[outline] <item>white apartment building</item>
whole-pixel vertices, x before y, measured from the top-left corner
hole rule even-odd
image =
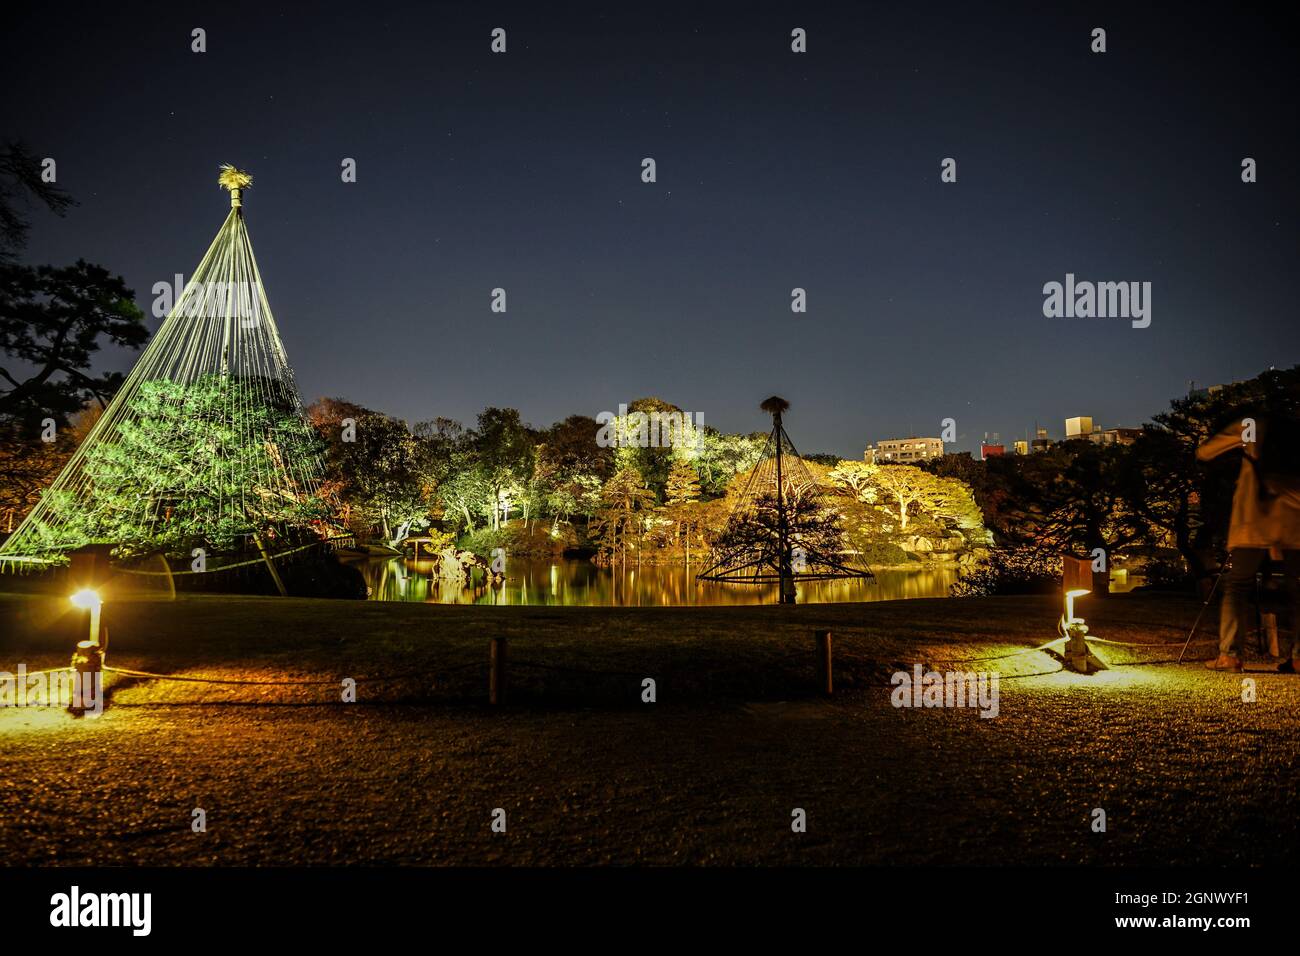
[[[944,454],[943,441],[939,438],[913,436],[908,438],[881,440],[876,445],[868,447],[864,453],[864,459],[870,463],[912,463],[932,458],[940,457]]]

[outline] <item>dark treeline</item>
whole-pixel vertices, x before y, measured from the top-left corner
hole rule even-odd
[[[992,577],[1052,578],[1051,557],[1066,552],[1085,558],[1103,550],[1112,562],[1137,559],[1149,585],[1177,584],[1204,578],[1218,569],[1226,548],[1229,515],[1240,459],[1235,455],[1206,465],[1196,461],[1195,449],[1228,422],[1254,414],[1276,423],[1274,447],[1293,444],[1295,422],[1300,422],[1300,366],[1282,370],[1271,369],[1254,378],[1173,400],[1169,409],[1155,416],[1131,444],[1099,445],[1087,440],[1066,441],[1029,456],[992,457],[982,463],[966,455],[948,455],[925,465],[936,473],[958,477],[972,487],[986,524],[1002,547]]]

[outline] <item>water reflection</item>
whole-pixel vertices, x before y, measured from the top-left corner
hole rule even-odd
[[[356,563],[365,576],[373,600],[427,602],[456,604],[647,606],[777,604],[777,586],[753,586],[697,581],[698,565],[648,566],[609,569],[578,560],[509,562],[504,587],[465,589],[436,578],[431,560],[379,559]],[[878,571],[876,582],[853,580],[811,582],[798,586],[798,603],[868,601],[945,596],[957,575],[955,568],[940,567],[916,570]]]

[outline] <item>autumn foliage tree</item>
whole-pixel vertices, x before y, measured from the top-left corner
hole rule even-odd
[[[384,544],[397,544],[416,525],[427,528],[431,497],[420,477],[419,445],[405,422],[339,399],[322,399],[310,405],[306,413],[326,446],[327,489],[336,502],[342,519],[350,526],[377,530]]]
[[[898,533],[961,533],[974,547],[988,543],[980,510],[969,487],[958,479],[940,476],[917,467],[906,465],[883,465],[854,461],[842,461],[827,474],[831,483],[848,491],[860,502],[879,509],[889,515]]]

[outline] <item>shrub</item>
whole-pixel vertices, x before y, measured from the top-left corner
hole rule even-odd
[[[509,557],[549,557],[560,553],[568,543],[572,543],[575,538],[571,531],[562,531],[558,537],[552,537],[550,531],[551,525],[549,521],[537,521],[526,529],[522,521],[512,522],[497,530],[483,528],[462,536],[459,543],[460,547],[489,559],[495,549],[502,548]]]
[[[882,542],[878,541],[867,545],[861,550],[861,559],[871,566],[892,566],[913,564],[919,562],[917,556],[893,542]]]
[[[1181,557],[1176,556],[1170,559],[1160,558],[1152,558],[1141,565],[1139,572],[1145,587],[1153,590],[1191,592],[1195,589],[1195,579]]]
[[[950,586],[950,594],[955,597],[1049,593],[1059,588],[1061,569],[1060,556],[1047,556],[1033,549],[1023,548],[995,548]]]
[[[512,553],[515,536],[513,529],[507,526],[499,529],[481,528],[462,536],[458,543],[459,547],[481,556],[489,556],[495,548],[502,548],[508,553]]]

